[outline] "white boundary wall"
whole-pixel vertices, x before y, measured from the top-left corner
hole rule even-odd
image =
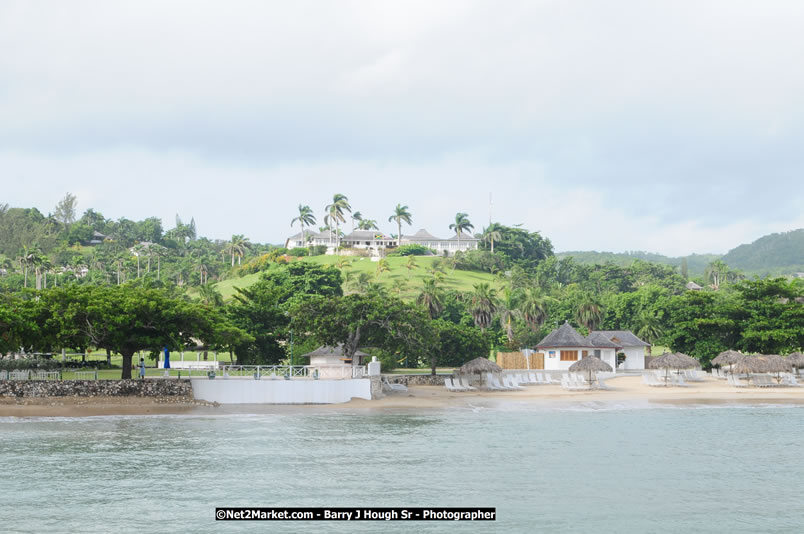
[[[200,400],[222,404],[329,404],[349,402],[353,398],[371,399],[370,379],[332,380],[255,380],[243,379],[214,380],[206,379],[191,379],[194,398]]]

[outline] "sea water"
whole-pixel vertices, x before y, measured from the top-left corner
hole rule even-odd
[[[697,406],[646,408],[599,405],[548,409],[515,405],[450,410],[333,412],[299,409],[291,413],[181,416],[120,416],[77,418],[0,418],[0,528],[4,532],[166,532],[538,532],[804,532],[804,458],[804,406]],[[308,507],[497,507],[496,522],[215,522],[215,506]]]

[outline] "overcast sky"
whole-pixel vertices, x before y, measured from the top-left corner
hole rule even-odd
[[[311,205],[320,222],[334,192],[347,195],[356,211],[379,221],[387,234],[397,230],[387,220],[397,202],[410,206],[414,226],[447,238],[455,212],[466,212],[478,231],[489,223],[489,193],[493,194],[493,220],[541,231],[560,250],[645,250],[669,254],[721,252],[769,233],[804,227],[804,68],[804,1],[468,1],[188,1],[84,2],[0,1],[0,203],[51,211],[66,191],[78,195],[79,213],[90,207],[111,218],[159,216],[171,228],[176,214],[196,221],[200,234],[217,239],[243,232],[254,242],[283,242],[300,203]]]

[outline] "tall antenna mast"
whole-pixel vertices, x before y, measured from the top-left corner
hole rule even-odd
[[[491,226],[492,222],[492,207],[493,203],[492,198],[492,194],[490,191],[489,196],[489,226]]]

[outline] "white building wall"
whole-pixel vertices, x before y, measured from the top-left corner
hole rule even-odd
[[[334,380],[294,380],[206,379],[191,379],[195,399],[222,404],[329,404],[349,402],[353,398],[371,399],[370,379]]]
[[[627,370],[641,370],[645,368],[645,349],[642,345],[638,347],[625,347],[620,351],[626,355],[626,360],[617,368]]]
[[[596,351],[600,352],[600,359],[610,365],[612,369],[616,369],[616,354],[614,348],[607,348],[597,349],[586,347],[561,347],[563,348],[545,349],[538,349],[545,354],[544,363],[544,370],[567,371],[572,364],[582,359],[583,355],[583,351],[587,351],[589,355],[596,355]],[[567,351],[577,351],[578,355],[578,360],[572,361],[560,361],[560,353],[562,350]]]

